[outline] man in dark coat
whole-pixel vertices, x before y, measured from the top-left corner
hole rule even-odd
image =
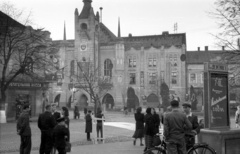
[[[30,154],[31,150],[31,130],[29,120],[29,109],[30,111],[29,105],[24,105],[23,108],[23,112],[21,113],[19,118],[17,122],[17,132],[19,136],[20,134],[21,139],[20,152],[20,154]]]
[[[192,114],[191,109],[191,104],[185,103],[181,106],[183,106],[183,110],[187,116],[188,120],[190,121],[192,125],[192,129],[185,131],[185,135],[186,145],[187,150],[189,150],[195,143],[195,135],[197,135],[200,131],[199,123],[198,122],[198,118],[197,116]]]
[[[59,154],[66,154],[65,148],[66,146],[66,142],[68,134],[68,131],[65,125],[65,121],[64,117],[57,119],[58,124],[55,127],[53,133],[54,146],[58,151]]]
[[[89,109],[88,113],[87,113],[85,118],[86,122],[86,126],[85,131],[87,134],[87,140],[90,141],[91,141],[90,134],[92,131],[92,121],[91,112]]]
[[[186,152],[186,145],[184,137],[185,137],[185,129],[192,129],[192,125],[190,121],[187,118],[185,114],[180,111],[179,106],[179,102],[176,100],[172,100],[171,103],[172,111],[164,115],[164,131],[165,141],[167,145],[167,153],[170,154],[175,154],[179,152],[183,154],[187,153]]]
[[[145,147],[144,151],[152,147],[153,141],[153,136],[155,135],[154,131],[155,125],[154,126],[153,112],[152,108],[147,108],[146,110],[146,114],[144,118],[145,125],[144,129],[145,139],[145,143],[146,147]]]
[[[38,126],[41,131],[41,139],[40,150],[40,154],[50,154],[53,147],[53,138],[52,136],[53,130],[56,124],[54,117],[51,112],[51,107],[50,105],[46,105],[45,109],[47,110],[43,113],[39,115],[38,122]]]

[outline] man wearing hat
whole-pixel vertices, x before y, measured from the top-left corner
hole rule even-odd
[[[20,134],[21,139],[20,152],[20,154],[30,154],[31,152],[31,130],[29,120],[29,111],[30,109],[28,104],[25,104],[23,107],[23,112],[21,113],[19,118],[17,122],[17,132],[19,136]]]
[[[179,153],[185,154],[186,152],[186,145],[184,137],[185,135],[184,130],[187,129],[192,129],[192,125],[191,123],[186,116],[186,115],[179,110],[179,102],[176,100],[174,100],[170,102],[172,110],[172,111],[164,115],[164,133],[165,141],[167,145],[167,153],[170,154],[175,154],[181,152]]]
[[[65,148],[66,146],[66,142],[68,134],[68,130],[65,125],[65,118],[63,117],[59,118],[58,117],[57,122],[58,123],[55,127],[53,131],[54,146],[58,151],[59,154],[66,154]]]
[[[185,133],[186,147],[188,151],[195,143],[195,135],[197,135],[200,131],[199,123],[198,122],[198,118],[197,116],[192,114],[191,109],[191,104],[187,103],[183,103],[182,106],[183,106],[183,110],[186,115],[188,119],[191,123],[192,125],[192,129],[187,130]]]

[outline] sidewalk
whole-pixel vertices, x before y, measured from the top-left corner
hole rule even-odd
[[[101,144],[97,144],[81,146],[76,146],[72,147],[72,151],[69,153],[74,154],[139,154],[143,153],[144,146],[140,146],[138,145],[139,141],[138,139],[136,146],[133,146],[133,142],[132,141],[122,142],[109,143]],[[32,149],[31,154],[39,154],[39,151],[37,150],[33,150]],[[10,154],[19,154],[19,152],[14,152],[12,153],[7,153]]]

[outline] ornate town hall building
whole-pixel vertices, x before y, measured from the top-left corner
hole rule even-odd
[[[105,94],[100,100],[105,103],[107,108],[123,108],[127,99],[127,91],[128,87],[132,87],[139,100],[139,102],[130,106],[157,106],[161,104],[160,89],[161,83],[165,82],[168,86],[172,94],[178,97],[183,101],[186,93],[186,69],[185,65],[186,41],[186,33],[174,34],[170,34],[167,32],[163,32],[159,35],[133,36],[130,33],[128,37],[121,37],[119,24],[118,36],[116,36],[102,23],[98,11],[95,15],[92,5],[91,7],[92,0],[83,0],[84,5],[81,11],[75,10],[75,40],[66,40],[65,32],[63,41],[53,41],[60,47],[59,52],[59,62],[60,68],[64,68],[61,77],[61,84],[53,84],[53,92],[50,100],[60,103],[60,106],[73,104],[78,104],[81,108],[87,105],[91,105],[92,101],[87,93],[79,89],[74,94],[74,99],[72,99],[73,92],[69,85],[74,81],[71,77],[80,71],[78,67],[77,63],[82,62],[90,62],[96,67],[100,68],[100,75],[110,79],[113,84],[112,89]]]

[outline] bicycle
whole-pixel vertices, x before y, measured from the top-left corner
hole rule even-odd
[[[217,154],[215,150],[206,143],[195,143],[187,152],[187,154]],[[160,141],[162,141],[160,145],[153,147],[145,151],[144,154],[167,154],[167,152],[166,143],[162,140]]]

